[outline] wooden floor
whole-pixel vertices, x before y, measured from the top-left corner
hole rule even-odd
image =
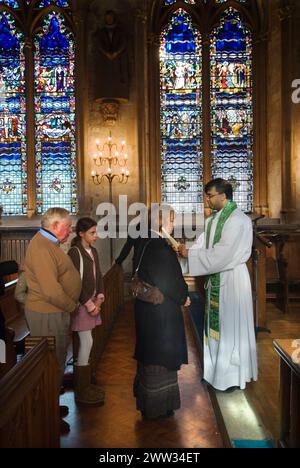
[[[74,404],[73,391],[66,392],[61,398],[61,404],[68,404],[70,413],[66,420],[71,424],[71,432],[67,435],[61,437],[61,447],[117,448],[216,448],[223,446],[206,388],[201,385],[201,369],[199,369],[197,352],[189,325],[189,320],[186,320],[189,355],[189,365],[183,367],[179,374],[179,380],[182,404],[181,409],[175,412],[175,416],[166,420],[152,421],[143,420],[140,414],[135,407],[135,400],[132,393],[132,384],[135,373],[135,362],[132,358],[135,338],[132,305],[127,303],[125,309],[119,316],[116,322],[109,342],[103,355],[98,372],[99,381],[106,391],[106,401],[104,407],[94,408],[79,408]]]
[[[300,339],[300,304],[291,304],[289,314],[285,315],[272,304],[267,304],[267,317],[268,327],[271,331],[271,334],[265,333],[259,333],[257,342],[258,348],[258,352],[259,374],[258,381],[247,385],[246,391],[246,395],[260,417],[271,438],[277,441],[279,437],[279,414],[278,410],[279,392],[279,358],[275,351],[272,344],[274,339]]]

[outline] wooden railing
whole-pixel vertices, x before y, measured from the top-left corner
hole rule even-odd
[[[22,263],[24,260],[27,248],[31,239],[38,230],[39,228],[40,222],[32,223],[36,226],[23,226],[27,222],[24,218],[21,222],[22,226],[18,226],[10,225],[8,220],[4,221],[0,227],[0,257],[1,261],[10,260],[15,260],[19,263]]]
[[[14,366],[1,380],[0,385],[0,448],[52,448],[59,447],[59,424],[60,420],[59,413],[59,370],[54,349],[54,338],[30,338],[31,341],[29,347],[34,346],[19,363]]]

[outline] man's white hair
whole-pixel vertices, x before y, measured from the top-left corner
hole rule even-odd
[[[55,222],[60,221],[60,222],[68,218],[70,215],[69,211],[63,208],[57,207],[52,207],[54,208],[49,208],[44,214],[42,217],[41,222],[41,226],[46,229],[49,229]]]

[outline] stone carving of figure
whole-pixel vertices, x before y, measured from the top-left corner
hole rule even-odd
[[[96,100],[115,99],[127,101],[129,98],[129,79],[128,46],[127,35],[117,21],[116,13],[112,10],[105,12],[105,26],[96,30],[94,38],[97,64],[96,85],[95,94]]]

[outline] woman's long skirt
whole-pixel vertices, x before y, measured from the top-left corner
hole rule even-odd
[[[167,416],[167,413],[180,408],[180,395],[176,370],[169,370],[164,367],[156,365],[150,365],[146,366],[139,362],[137,363],[137,372],[134,383],[134,394],[136,401],[137,410],[141,411],[146,418],[153,419],[163,416]]]

